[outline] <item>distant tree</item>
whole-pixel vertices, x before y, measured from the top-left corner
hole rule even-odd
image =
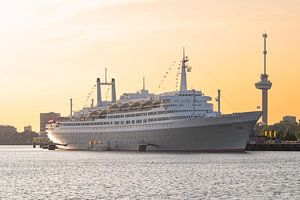
[[[279,123],[287,129],[287,134],[286,134],[284,139],[289,141],[293,141],[297,140],[297,139],[295,135],[296,129],[297,124],[284,121],[283,122]]]
[[[260,135],[265,136],[265,131],[269,131],[270,130],[270,126],[262,126],[264,127],[260,127]]]
[[[298,124],[295,129],[295,137],[298,139],[296,140],[300,140],[300,124]]]
[[[261,134],[264,134],[264,131],[276,131],[277,134],[276,138],[282,140],[286,140],[293,141],[297,140],[296,133],[296,127],[300,126],[299,125],[285,121],[281,121],[283,122],[275,123],[274,125],[266,126],[261,129]],[[299,130],[300,132],[300,127]],[[300,139],[300,134],[299,137]]]

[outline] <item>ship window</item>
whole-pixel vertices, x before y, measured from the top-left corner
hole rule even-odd
[[[136,123],[135,122],[135,120],[132,120],[132,124]]]
[[[143,123],[147,123],[147,119],[145,119],[144,118]]]
[[[130,124],[130,121],[126,121],[126,124]]]

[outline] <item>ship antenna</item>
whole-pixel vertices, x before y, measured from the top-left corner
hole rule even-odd
[[[143,92],[145,89],[145,76],[143,74]]]
[[[105,68],[105,83],[107,83],[107,68]]]

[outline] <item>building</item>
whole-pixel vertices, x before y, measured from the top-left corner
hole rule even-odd
[[[284,116],[283,118],[283,122],[287,122],[295,124],[297,124],[297,120],[295,116]]]
[[[14,140],[15,142],[15,136],[18,135],[17,130],[15,127],[8,125],[0,125],[0,145],[5,144],[11,144]]]
[[[17,129],[15,127],[8,125],[0,125],[0,134],[12,134],[17,133]]]
[[[53,120],[55,121],[62,115],[59,113],[50,112],[48,113],[40,113],[40,133],[45,133],[46,131],[46,124],[50,121],[48,120]]]
[[[32,126],[30,125],[26,126],[24,126],[24,132],[32,132]]]
[[[34,137],[37,137],[38,135],[37,133],[30,131],[26,131],[25,129],[29,130],[29,127],[31,130],[31,126],[28,126],[24,127],[24,132],[18,133],[16,128],[12,126],[8,125],[0,125],[0,145],[31,145]]]

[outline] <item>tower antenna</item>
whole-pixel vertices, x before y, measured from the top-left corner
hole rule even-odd
[[[263,33],[264,43],[264,52],[263,50],[264,58],[264,74],[266,75],[267,74],[266,71],[266,63],[267,65],[266,60],[267,51],[266,48],[266,40],[268,36],[267,37],[267,33]]]

